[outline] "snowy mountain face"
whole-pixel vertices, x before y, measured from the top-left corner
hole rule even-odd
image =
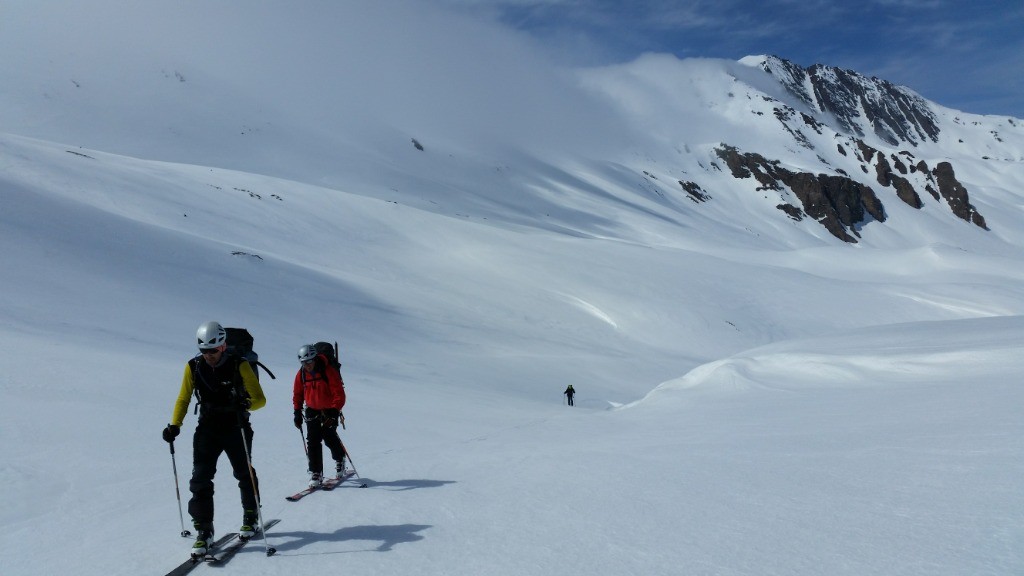
[[[877,78],[867,79],[855,71],[817,64],[805,69],[782,58],[771,56],[760,62],[763,69],[776,78],[792,94],[818,112],[829,114],[843,131],[861,137],[869,132],[891,146],[913,145],[926,139],[937,143],[939,132],[936,116],[925,99],[908,89]]]
[[[825,157],[819,155],[825,172],[795,172],[784,168],[754,151],[742,153],[728,146],[717,151],[737,179],[754,177],[764,189],[779,190],[788,188],[800,201],[798,206],[788,203],[779,204],[778,208],[798,221],[806,215],[820,222],[836,237],[847,242],[856,242],[858,231],[868,218],[881,222],[886,221],[885,206],[872,187],[889,188],[900,201],[918,210],[924,207],[923,192],[948,205],[953,214],[987,231],[985,219],[971,203],[968,190],[957,178],[953,164],[948,161],[939,162],[931,169],[925,160],[916,158],[912,151],[922,142],[940,143],[940,130],[938,116],[927,101],[908,89],[875,78],[867,79],[858,73],[817,64],[805,69],[775,56],[762,59],[747,58],[746,63],[756,63],[780,82],[787,92],[806,104],[820,120],[781,104],[773,110],[775,116],[797,144],[814,149],[822,140],[810,138],[805,133],[845,135],[845,141],[833,144],[840,155],[853,157],[858,165],[852,174],[841,168],[831,168]],[[881,151],[864,141],[865,134],[871,134],[887,148]],[[1007,119],[1007,125],[1019,135],[1021,126],[1013,119]],[[874,176],[873,182],[865,183],[864,175]],[[992,130],[992,138],[1002,143],[997,132]]]
[[[750,57],[734,62],[648,55],[630,64],[566,73],[545,68],[535,56],[514,45],[482,66],[454,44],[423,52],[424,38],[383,29],[359,30],[351,21],[310,18],[311,33],[291,43],[272,27],[278,15],[269,7],[242,20],[223,11],[208,9],[199,28],[212,31],[227,27],[245,31],[242,43],[227,50],[216,33],[200,34],[184,45],[171,30],[156,29],[145,43],[130,27],[86,39],[92,50],[67,57],[56,42],[27,50],[9,34],[9,52],[18,56],[1,65],[8,76],[24,78],[0,91],[0,119],[11,133],[128,155],[261,173],[345,190],[426,210],[586,235],[643,238],[672,221],[698,226],[713,220],[723,226],[760,231],[759,240],[790,246],[836,241],[889,244],[891,236],[905,236],[913,244],[949,237],[945,215],[974,224],[979,231],[999,231],[1002,223],[991,214],[1004,207],[985,203],[987,171],[1005,172],[1011,181],[1023,181],[1024,124],[1012,118],[981,117],[945,109],[898,85],[820,64],[805,69],[776,56]],[[587,206],[611,196],[628,212],[612,230]],[[377,66],[368,66],[349,43],[361,38],[366,46],[388,46]],[[452,71],[447,82],[435,82],[423,72],[431,68]],[[171,12],[163,17],[187,28],[185,15]],[[141,43],[146,47],[125,57],[121,45]],[[894,215],[894,203],[912,207],[913,213]],[[326,45],[311,43],[317,32],[331,39]],[[402,59],[411,51],[420,51],[422,61]],[[86,16],[101,23],[105,15],[99,10]],[[119,58],[116,74],[104,63]],[[493,62],[511,62],[501,74]]]

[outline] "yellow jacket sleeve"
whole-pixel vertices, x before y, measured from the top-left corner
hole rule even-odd
[[[243,384],[248,394],[251,403],[249,409],[251,411],[259,409],[266,405],[266,398],[256,375],[253,371],[251,365],[245,361],[239,362],[239,372],[242,378]]]
[[[170,423],[178,427],[182,426],[186,414],[193,394],[193,380],[191,368],[187,362],[186,364],[179,394],[174,404]]]

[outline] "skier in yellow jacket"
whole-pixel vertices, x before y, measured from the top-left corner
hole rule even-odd
[[[199,416],[193,439],[193,471],[189,486],[192,496],[187,506],[198,535],[191,552],[195,557],[205,554],[212,546],[214,530],[214,478],[217,461],[222,452],[227,455],[240,491],[244,518],[238,535],[247,538],[253,536],[258,528],[258,482],[255,470],[251,468],[251,452],[253,432],[249,422],[249,411],[265,407],[266,399],[256,375],[247,361],[226,353],[226,331],[218,322],[206,322],[198,328],[197,337],[200,354],[189,360],[185,368],[180,390],[173,409],[171,421],[163,431],[163,439],[171,444],[179,433],[194,394],[198,402]]]

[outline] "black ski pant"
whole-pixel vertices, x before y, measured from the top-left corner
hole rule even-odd
[[[572,395],[567,395],[568,403],[569,406],[574,406],[574,399],[573,401],[574,396]]]
[[[222,452],[227,455],[240,491],[243,510],[257,510],[257,495],[254,484],[258,490],[258,480],[254,468],[250,479],[249,463],[251,459],[253,432],[248,422],[241,423],[235,414],[226,414],[208,418],[200,417],[193,439],[193,470],[189,486],[192,496],[188,504],[188,510],[197,528],[212,530],[214,517],[214,478],[217,467],[217,462]],[[250,450],[248,458],[245,449],[247,444]],[[245,444],[243,440],[241,430],[245,431]]]
[[[308,430],[307,439],[307,447],[309,471],[313,473],[323,473],[323,465],[322,444],[327,446],[333,459],[337,462],[341,461],[345,456],[343,445],[337,431],[337,419],[327,419],[321,410],[307,408],[305,412],[305,418]]]

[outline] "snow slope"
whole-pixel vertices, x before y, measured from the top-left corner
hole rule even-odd
[[[813,224],[766,218],[758,200],[722,184],[707,207],[668,193],[682,173],[706,168],[710,147],[732,135],[769,148],[778,136],[696,103],[741,110],[727,90],[777,91],[751,68],[738,63],[647,60],[573,84],[518,39],[397,1],[335,13],[268,3],[241,16],[222,3],[186,3],[191,14],[158,2],[148,9],[98,2],[92,10],[44,0],[6,6],[0,48],[22,59],[0,59],[0,351],[0,485],[0,538],[5,574],[163,574],[183,559],[191,542],[181,538],[169,447],[161,439],[199,323],[210,320],[251,329],[261,358],[278,379],[262,378],[269,405],[254,414],[254,464],[261,478],[264,517],[283,519],[267,538],[279,553],[269,559],[254,541],[223,572],[278,575],[335,570],[353,574],[538,575],[705,574],[709,575],[1016,574],[1024,570],[1024,501],[1018,489],[1024,466],[1020,379],[1024,341],[1021,162],[1013,131],[1005,132],[996,171],[976,135],[994,127],[963,123],[965,182],[992,229],[988,233],[932,208],[916,214],[892,204],[891,225],[850,247]],[[343,437],[368,488],[351,485],[292,504],[283,500],[307,481],[301,439],[291,423],[290,389],[298,346],[317,339],[339,340],[349,400]],[[374,71],[399,83],[411,46],[421,46],[442,94],[412,104],[374,82]],[[643,122],[678,86],[605,100],[629,74],[650,79],[669,69],[696,91]],[[217,477],[217,532],[236,530],[242,510],[225,461]],[[175,446],[179,485],[187,500],[194,413]],[[333,121],[318,114],[347,89],[365,113]],[[316,20],[336,33],[337,51],[301,59],[317,36]],[[667,114],[695,127],[692,140],[650,130]],[[252,53],[216,51],[216,40],[278,56],[246,69]],[[523,89],[510,98],[495,84],[473,99],[482,73]],[[354,37],[385,61],[345,51]],[[561,392],[570,382],[578,391],[575,408],[565,407]],[[119,68],[104,66],[125,45],[132,46]],[[331,76],[332,64],[360,74]],[[797,149],[785,162],[811,162]]]
[[[183,555],[167,447],[160,439],[197,324],[207,317],[252,329],[262,358],[279,378],[263,382],[271,402],[255,415],[255,463],[263,485],[265,516],[284,519],[269,538],[279,555],[268,559],[254,543],[227,570],[270,574],[337,569],[388,574],[610,574],[684,571],[701,574],[1012,573],[1021,566],[1018,479],[1023,461],[1018,410],[1023,298],[1020,259],[941,246],[849,256],[849,247],[721,255],[478,223],[339,192],[244,173],[143,161],[5,135],[3,237],[3,421],[4,545],[23,549],[7,560],[9,573],[163,573]],[[345,488],[292,504],[282,500],[306,480],[300,440],[290,421],[289,388],[297,345],[321,337],[341,340],[349,395],[347,442],[368,489]],[[236,529],[238,498],[223,469],[218,482],[218,531]],[[568,382],[580,390],[574,410],[563,406],[559,395]],[[179,441],[178,472],[188,478],[189,444]]]

